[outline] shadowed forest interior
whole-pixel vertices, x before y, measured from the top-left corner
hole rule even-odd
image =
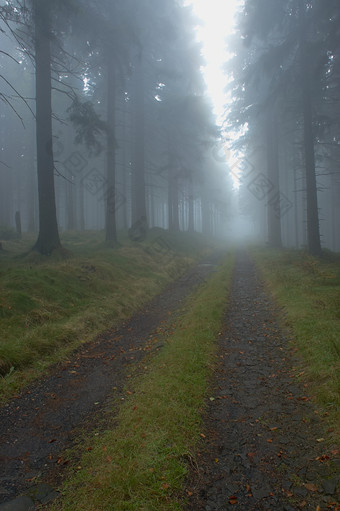
[[[255,241],[277,247],[307,248],[314,255],[320,254],[321,247],[339,251],[339,197],[340,193],[339,158],[339,3],[331,0],[275,2],[262,0],[240,2],[234,12],[226,10],[224,16],[235,15],[234,30],[224,35],[227,59],[224,64],[225,82],[220,84],[225,93],[224,115],[217,115],[204,78],[204,41],[200,40],[197,29],[205,22],[198,18],[192,5],[172,0],[156,1],[25,1],[5,0],[1,6],[1,84],[0,239],[5,240],[25,232],[37,233],[36,250],[47,255],[60,246],[60,231],[104,230],[106,244],[117,245],[117,232],[130,229],[131,238],[137,240],[153,227],[179,231],[200,232],[230,240]]]

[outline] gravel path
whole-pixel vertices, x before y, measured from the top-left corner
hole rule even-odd
[[[106,331],[94,342],[81,348],[70,360],[54,368],[50,376],[28,389],[0,410],[1,435],[0,440],[0,502],[8,502],[38,481],[57,482],[65,461],[61,457],[62,451],[73,444],[81,427],[89,432],[98,426],[98,421],[104,413],[106,401],[113,395],[119,396],[127,381],[127,375],[133,365],[141,361],[146,354],[160,348],[155,340],[158,334],[167,328],[167,324],[188,294],[212,272],[222,254],[216,254],[194,268],[170,286],[127,322],[115,329]],[[19,500],[10,509],[29,509]]]
[[[300,384],[293,369],[296,364],[295,353],[281,332],[277,322],[278,312],[274,307],[272,300],[265,291],[252,262],[246,254],[240,254],[235,267],[230,305],[226,317],[226,332],[221,338],[216,370],[210,392],[208,409],[205,419],[206,428],[204,446],[191,473],[187,488],[189,499],[188,511],[252,510],[289,511],[303,509],[317,511],[329,509],[339,509],[339,484],[340,466],[339,451],[324,442],[325,431],[306,387]]]

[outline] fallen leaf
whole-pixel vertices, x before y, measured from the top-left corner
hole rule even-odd
[[[190,498],[193,494],[194,493],[188,490],[186,490],[187,495],[188,495]]]
[[[237,498],[236,496],[233,496],[229,497],[229,502],[232,506],[233,505],[237,504]]]
[[[200,435],[203,439],[207,438],[205,437],[207,436],[202,433],[200,433]]]
[[[306,483],[305,486],[306,489],[310,491],[314,492],[318,491],[318,488],[312,483]]]
[[[326,455],[321,455],[323,456],[320,456],[314,459],[317,461],[324,462],[329,460],[330,458],[330,457]]]
[[[163,489],[168,489],[169,488],[169,484],[167,483],[163,483],[162,485]]]

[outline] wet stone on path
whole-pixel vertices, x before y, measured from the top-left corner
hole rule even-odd
[[[337,448],[324,445],[317,440],[323,437],[324,426],[315,412],[315,408],[306,388],[299,384],[292,369],[296,363],[289,341],[282,333],[278,324],[279,313],[270,297],[265,290],[253,263],[247,254],[243,253],[238,256],[234,272],[230,302],[226,316],[226,329],[221,337],[216,369],[212,384],[207,414],[204,418],[205,426],[205,438],[202,450],[197,457],[197,470],[191,473],[187,484],[188,504],[187,511],[209,511],[242,510],[285,511],[339,509],[339,485],[340,465]]]

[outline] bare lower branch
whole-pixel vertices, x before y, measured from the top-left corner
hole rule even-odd
[[[32,114],[33,116],[35,115],[28,103],[25,99],[17,90],[3,75],[0,75],[0,79],[1,77],[7,84],[18,96],[25,104]]]
[[[13,106],[11,102],[8,99],[3,93],[0,93],[0,99],[2,99],[5,103],[9,104],[8,105],[14,112],[21,122],[24,128],[25,126],[22,117],[20,115]]]

